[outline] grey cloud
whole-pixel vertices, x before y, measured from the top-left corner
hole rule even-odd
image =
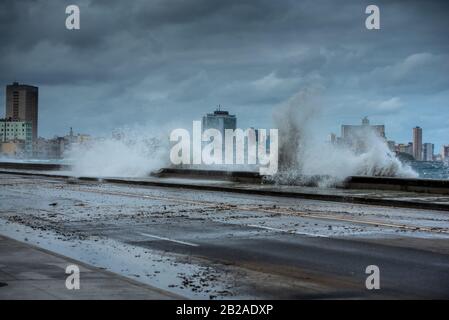
[[[361,1],[231,0],[225,1],[203,0],[153,0],[149,1],[93,0],[62,1],[56,0],[5,0],[0,3],[0,55],[0,79],[3,86],[13,81],[28,82],[41,87],[41,132],[45,135],[61,134],[69,125],[90,133],[107,133],[115,126],[146,121],[162,122],[189,117],[197,119],[220,102],[238,115],[241,124],[270,126],[272,108],[288,99],[302,88],[312,84],[322,86],[323,99],[330,102],[328,110],[333,122],[353,121],[368,113],[380,118],[382,112],[407,126],[415,124],[409,114],[414,112],[433,95],[440,94],[440,99],[432,104],[441,112],[446,112],[443,106],[447,102],[449,45],[447,39],[449,4],[444,1],[416,1],[376,0],[381,9],[381,30],[372,32],[364,28],[365,8],[371,1]],[[65,6],[76,2],[81,8],[81,30],[69,31],[64,28]]]

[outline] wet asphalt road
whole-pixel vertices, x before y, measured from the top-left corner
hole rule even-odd
[[[397,248],[380,245],[366,244],[358,241],[346,240],[324,239],[320,238],[312,239],[306,236],[274,235],[258,239],[241,238],[229,240],[225,242],[219,241],[202,242],[197,240],[199,247],[189,247],[163,242],[158,243],[145,241],[133,242],[133,244],[190,255],[203,257],[209,260],[232,264],[271,274],[281,275],[292,280],[312,280],[334,288],[333,292],[304,293],[294,288],[287,288],[282,292],[277,292],[275,297],[287,299],[307,298],[355,298],[359,297],[372,298],[402,297],[407,298],[449,298],[449,256],[424,252],[412,249]],[[381,291],[368,291],[365,287],[365,280],[367,276],[364,272],[366,266],[376,264],[381,270]]]
[[[127,233],[126,240],[129,244],[185,255],[199,257],[206,260],[239,267],[282,277],[288,282],[302,281],[316,283],[330,289],[317,292],[303,292],[294,286],[285,288],[281,292],[278,287],[273,293],[267,288],[258,288],[269,296],[285,299],[360,298],[449,298],[449,255],[408,248],[403,248],[380,244],[369,243],[358,240],[315,237],[272,231],[260,233],[256,228],[209,222],[191,225],[186,228],[186,221],[179,220],[171,225],[156,229],[152,227],[142,227]],[[377,265],[381,273],[381,290],[367,290],[365,286],[366,277],[365,270],[368,265]],[[204,230],[215,230],[222,236],[212,239]],[[180,242],[168,241],[151,237],[155,235],[175,239]],[[189,237],[182,236],[184,232],[189,232]]]
[[[14,176],[2,176],[0,190],[0,218],[11,223],[24,225],[42,233],[56,232],[66,238],[67,246],[74,243],[73,237],[111,239],[132,247],[142,248],[177,258],[181,262],[214,267],[214,282],[227,282],[226,290],[213,296],[224,298],[241,297],[291,299],[354,298],[449,298],[449,236],[413,231],[362,223],[368,219],[395,225],[417,224],[429,227],[438,226],[446,229],[449,225],[448,213],[330,203],[317,201],[241,195],[209,193],[149,187],[108,186],[88,183],[79,185],[60,180]],[[380,267],[380,290],[367,290],[365,286],[366,275],[365,270],[370,264]],[[279,213],[275,210],[291,208],[316,214],[318,218]],[[244,206],[257,206],[263,209],[251,211]],[[132,266],[131,261],[124,259],[121,263]],[[349,220],[332,220],[333,216]],[[183,290],[189,290],[188,280]],[[5,223],[2,229],[9,230]]]

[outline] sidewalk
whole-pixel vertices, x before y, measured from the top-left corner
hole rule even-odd
[[[145,285],[124,277],[71,259],[28,244],[19,242],[0,235],[0,300],[11,299],[98,299],[182,299],[182,297]],[[75,264],[80,268],[80,290],[68,290],[65,286],[65,282],[68,275],[64,273],[66,266]]]

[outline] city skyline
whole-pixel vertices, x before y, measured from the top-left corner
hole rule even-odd
[[[97,136],[110,133],[114,128],[133,125],[156,125],[183,122],[187,113],[192,117],[206,113],[215,105],[221,103],[231,112],[240,115],[242,128],[258,124],[263,127],[272,127],[272,115],[276,107],[285,103],[300,90],[311,88],[315,89],[322,119],[321,125],[324,132],[337,132],[341,123],[357,123],[365,114],[374,122],[383,122],[388,129],[388,135],[399,141],[410,141],[410,129],[418,125],[425,129],[423,142],[434,142],[438,151],[449,136],[449,45],[446,39],[449,23],[445,14],[449,4],[443,1],[420,2],[376,1],[381,11],[381,29],[377,31],[367,30],[364,24],[367,1],[350,1],[343,4],[332,1],[309,2],[233,1],[223,4],[207,1],[197,1],[192,5],[177,1],[134,1],[132,5],[117,1],[79,1],[82,27],[78,30],[66,30],[64,23],[66,2],[54,1],[3,1],[0,5],[3,12],[9,11],[9,17],[0,26],[5,36],[0,46],[2,54],[0,84],[6,85],[14,81],[34,84],[40,88],[41,136],[63,135],[71,125]],[[3,89],[0,100],[5,101]],[[15,30],[14,36],[7,30]]]
[[[37,141],[38,121],[38,95],[39,89],[37,86],[15,82],[6,86],[6,106],[5,117],[0,120],[19,122],[17,125],[21,126],[29,123],[33,134],[33,141]],[[412,150],[405,152],[413,156],[418,161],[432,161],[435,155],[442,154],[444,159],[445,149],[449,144],[443,144],[440,152],[433,142],[423,142],[423,129],[419,126],[412,128],[412,138],[408,145]],[[389,148],[397,152],[401,152],[402,146],[407,146],[407,141],[398,141],[393,138],[386,135],[386,129],[384,124],[375,125],[371,125],[367,116],[362,118],[362,125],[352,124],[341,124],[341,139],[349,141],[351,139],[352,131],[357,131],[366,126],[371,127],[380,137],[384,139]],[[213,113],[207,113],[202,116],[203,129],[209,127],[219,128],[222,132],[226,126],[232,129],[236,128],[237,119],[236,115],[230,115],[228,111],[222,109],[221,103],[219,104]],[[53,134],[52,139],[61,139],[68,136],[74,136],[71,126],[69,135],[62,135]],[[6,122],[2,131],[6,136]],[[336,136],[334,132],[330,134],[335,137],[331,139],[333,143]],[[227,125],[222,121],[226,118],[229,123]],[[219,124],[216,119],[221,119]]]

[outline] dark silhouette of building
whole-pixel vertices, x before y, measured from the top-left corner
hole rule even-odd
[[[15,83],[6,86],[6,118],[15,121],[23,121],[30,122],[32,126],[32,137],[33,141],[36,141],[38,136],[38,87],[17,83],[19,82],[13,82]]]

